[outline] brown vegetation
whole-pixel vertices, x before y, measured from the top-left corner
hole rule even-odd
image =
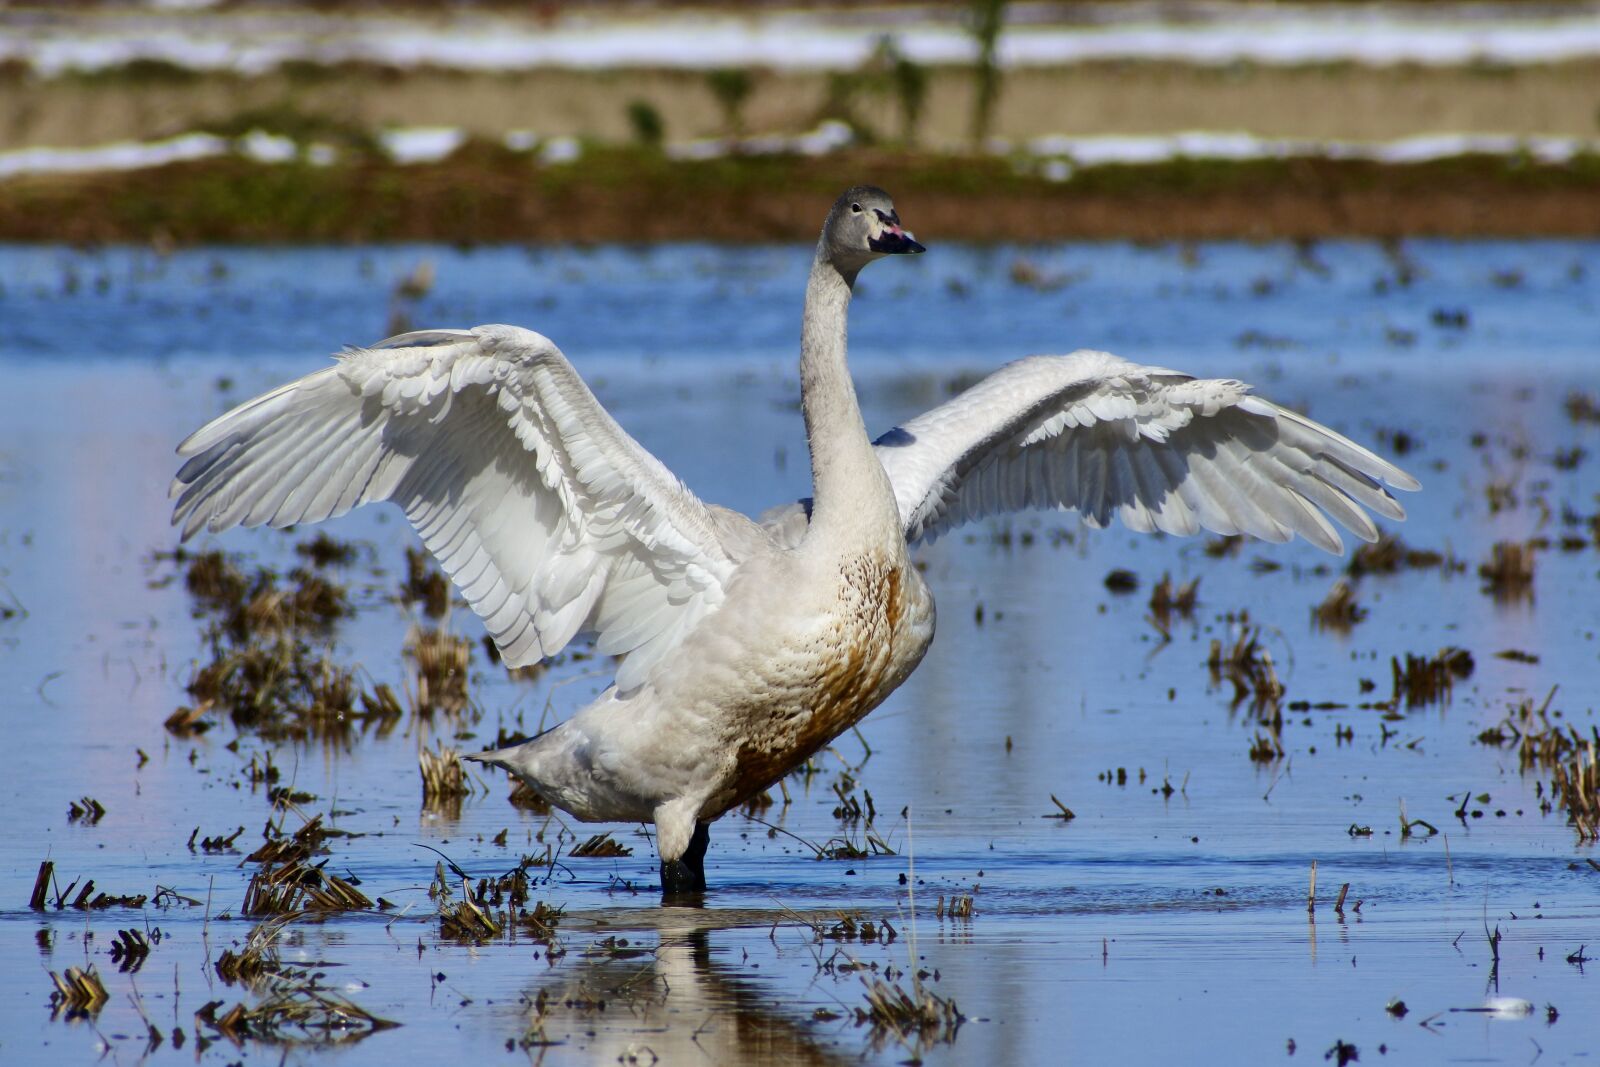
[[[1061,184],[1014,172],[1006,160],[861,150],[820,158],[778,156],[678,162],[641,149],[593,149],[574,165],[546,166],[498,147],[470,144],[442,163],[404,167],[376,162],[321,167],[214,160],[125,173],[21,178],[8,182],[0,206],[0,240],[77,242],[374,241],[558,242],[708,240],[736,242],[811,240],[818,205],[849,185],[866,179],[894,190],[903,215],[924,240],[970,240],[1287,238],[1337,236],[1531,236],[1600,234],[1600,161],[1547,166],[1525,160],[1473,157],[1402,166],[1311,159],[1249,162],[1181,160],[1154,166],[1107,166],[1085,170]]]

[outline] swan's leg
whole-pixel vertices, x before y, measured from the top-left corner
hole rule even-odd
[[[660,866],[663,897],[703,893],[706,888],[704,869],[704,858],[709,842],[709,827],[707,823],[697,821],[687,849],[677,860],[670,861],[663,859]]]

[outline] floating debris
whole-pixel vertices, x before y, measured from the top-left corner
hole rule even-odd
[[[1425,836],[1430,837],[1437,835],[1439,831],[1435,825],[1421,818],[1415,819],[1408,818],[1404,799],[1402,797],[1399,802],[1399,821],[1402,840],[1408,839],[1416,834],[1419,827],[1427,831]]]
[[[1050,799],[1058,809],[1058,812],[1047,813],[1040,817],[1051,819],[1057,819],[1063,822],[1071,821],[1076,818],[1075,813],[1065,805],[1052,793]]]
[[[1336,1067],[1345,1067],[1349,1063],[1359,1061],[1359,1050],[1354,1044],[1337,1039],[1334,1045],[1325,1054],[1324,1059],[1335,1063]]]
[[[1522,998],[1504,997],[1488,997],[1482,1006],[1467,1008],[1452,1008],[1448,1010],[1454,1013],[1466,1013],[1483,1014],[1493,1018],[1509,1020],[1525,1018],[1533,1014],[1535,1007],[1532,1002]]]
[[[55,988],[50,997],[53,1018],[63,1014],[68,1019],[91,1017],[99,1012],[110,997],[92,966],[86,970],[70,967],[61,974],[48,972]]]
[[[1107,589],[1114,594],[1129,594],[1137,590],[1139,582],[1137,575],[1133,572],[1125,569],[1118,568],[1108,572],[1104,579],[1104,584]]]

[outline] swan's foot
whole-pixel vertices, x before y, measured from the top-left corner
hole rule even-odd
[[[679,859],[673,861],[661,860],[660,869],[663,899],[667,899],[702,894],[706,888],[704,869],[704,857],[709,844],[709,828],[707,823],[698,822],[687,849]]]

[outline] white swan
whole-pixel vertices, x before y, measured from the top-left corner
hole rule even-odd
[[[952,400],[870,441],[846,364],[846,314],[857,272],[881,255],[921,252],[881,189],[849,189],[828,214],[807,284],[800,363],[803,405],[813,469],[813,497],[754,520],[700,501],[610,417],[554,344],[535,332],[505,326],[411,333],[341,356],[337,364],[245,403],[193,434],[178,449],[187,459],[170,488],[183,538],[232,526],[316,522],[374,500],[397,502],[491,633],[508,666],[532,664],[588,633],[601,653],[624,655],[613,686],[569,720],[524,744],[472,757],[509,770],[583,821],[654,821],[665,892],[701,890],[708,823],[774,783],[881,702],[919,663],[934,633],[934,603],[906,547],[980,515],[1027,507],[1074,508],[1095,527],[1117,516],[1136,531],[1245,533],[1280,543],[1298,534],[1330,552],[1343,548],[1329,516],[1370,542],[1377,532],[1364,508],[1398,521],[1405,513],[1383,486],[1419,489],[1412,477],[1326,427],[1260,399],[1235,380],[1202,380],[1092,352],[1033,357],[1008,365]]]

